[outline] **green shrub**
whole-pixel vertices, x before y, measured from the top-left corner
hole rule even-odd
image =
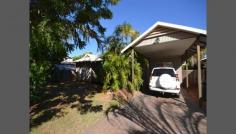
[[[103,88],[108,89],[112,89],[110,90],[116,91],[119,89],[127,88],[128,89],[131,91],[135,90],[139,90],[142,83],[143,82],[142,77],[142,70],[140,65],[135,58],[134,71],[134,80],[132,83],[132,78],[131,74],[132,68],[131,63],[132,65],[131,57],[128,55],[119,55],[111,52],[107,52],[104,56],[103,58],[104,60],[103,66],[104,74],[104,83]]]
[[[30,100],[32,101],[36,101],[40,100],[40,98],[39,94],[40,90],[39,89],[46,85],[48,80],[49,78],[50,80],[50,70],[51,66],[48,62],[44,62],[40,64],[32,63],[30,65]]]

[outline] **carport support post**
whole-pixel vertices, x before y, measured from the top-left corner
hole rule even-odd
[[[185,61],[186,65],[186,87],[189,88],[189,84],[188,73],[188,65]]]
[[[134,50],[133,48],[131,53],[132,59],[132,85],[134,81]]]
[[[201,66],[200,51],[200,46],[201,45],[197,44],[197,61],[198,65],[197,63],[198,67],[197,69],[198,71],[198,84],[199,96],[199,100],[202,96],[202,85],[201,70]]]

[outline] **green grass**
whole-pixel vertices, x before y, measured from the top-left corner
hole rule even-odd
[[[54,95],[53,97],[49,97],[43,105],[39,108],[35,110],[35,112],[31,116],[31,125],[30,134],[78,134],[83,133],[84,130],[90,127],[94,124],[101,119],[105,117],[105,111],[109,105],[111,98],[107,95],[103,93],[99,92],[94,93],[74,92],[77,91],[69,88],[71,86],[66,86],[66,88],[59,91],[61,95]],[[76,99],[72,99],[73,101],[70,99],[77,95]],[[41,117],[44,117],[38,121],[36,120]],[[71,88],[76,87],[74,84]],[[70,90],[69,94],[66,90]],[[54,110],[57,112],[49,112]],[[78,88],[81,85],[77,85]],[[85,90],[91,90],[90,88]],[[33,124],[38,124],[36,125],[32,125]],[[48,115],[45,113],[49,113]],[[52,93],[56,94],[55,92]]]

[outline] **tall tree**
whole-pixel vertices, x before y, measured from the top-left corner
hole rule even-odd
[[[30,88],[34,90],[39,88],[43,86],[50,77],[50,72],[52,69],[52,65],[61,61],[68,53],[72,51],[76,48],[84,48],[89,39],[95,39],[98,45],[98,48],[100,48],[104,38],[104,33],[106,29],[100,23],[101,19],[112,19],[112,13],[109,7],[117,4],[120,0],[30,0],[30,45],[29,43],[30,51]]]
[[[35,60],[49,60],[47,59],[57,62],[57,56],[60,61],[61,55],[62,55],[73,50],[78,47],[83,49],[89,39],[92,38],[96,40],[100,49],[103,40],[105,29],[100,22],[101,19],[112,19],[112,12],[108,9],[109,5],[113,5],[117,4],[119,0],[63,0],[30,0],[30,30],[31,36],[30,40],[31,56]],[[34,49],[39,49],[35,52]],[[54,58],[53,55],[57,55]]]

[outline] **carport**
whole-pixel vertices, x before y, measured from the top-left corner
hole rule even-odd
[[[201,67],[200,50],[206,47],[206,31],[200,29],[179,25],[162,22],[157,22],[127,46],[120,52],[123,53],[128,50],[131,50],[132,59],[134,60],[134,51],[135,51],[145,57],[149,62],[149,66],[144,71],[146,82],[148,81],[151,71],[153,67],[158,66],[165,64],[173,64],[173,66],[177,71],[181,84],[182,82],[182,65],[188,58],[197,53],[197,58],[198,82],[198,90],[199,98],[203,97],[202,96],[202,88]],[[132,66],[135,64],[133,60],[132,61]],[[132,68],[132,75],[134,73]]]

